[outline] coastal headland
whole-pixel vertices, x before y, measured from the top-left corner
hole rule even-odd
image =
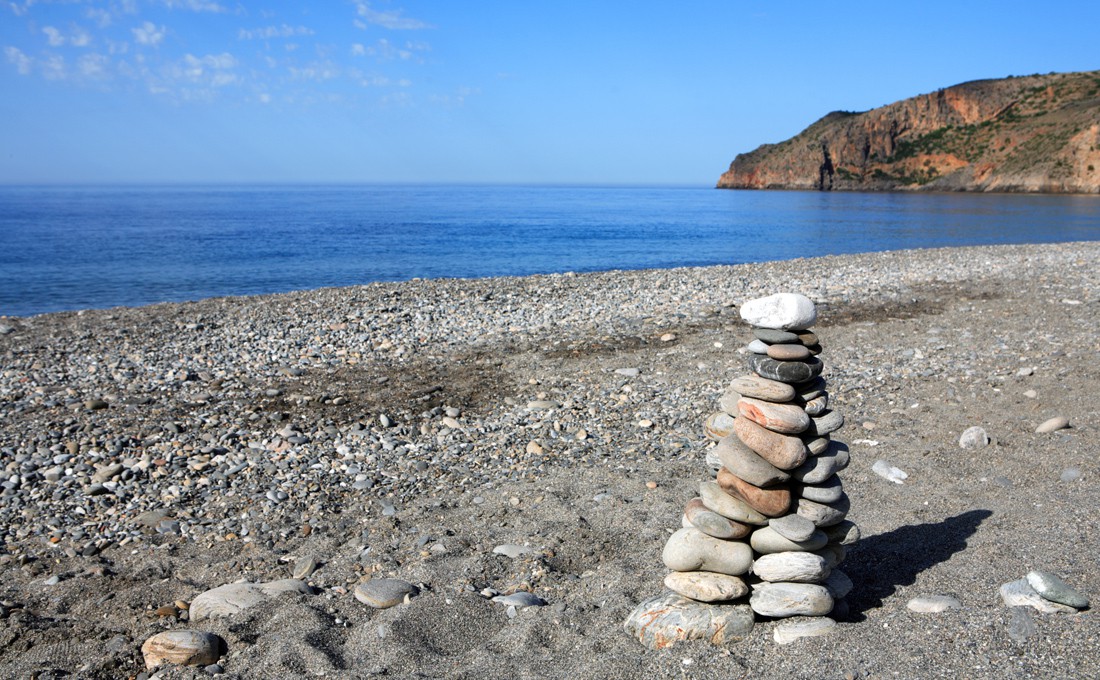
[[[1100,192],[1100,70],[980,80],[960,84],[863,112],[836,111],[828,114],[792,138],[738,155],[718,180],[718,188],[745,189],[803,189],[869,191],[953,191],[1094,194]]]
[[[141,644],[158,632],[187,629],[213,633],[225,641],[216,666],[168,667],[158,678],[305,678],[648,678],[785,677],[797,678],[1088,677],[1100,663],[1095,613],[1047,614],[1005,606],[997,589],[1035,569],[1053,572],[1094,600],[1100,595],[1098,413],[1100,298],[1100,242],[885,252],[731,266],[460,280],[444,279],[0,319],[0,677],[131,678],[145,672]],[[864,538],[849,550],[845,570],[855,584],[847,616],[830,636],[777,645],[769,621],[758,623],[748,638],[718,647],[699,641],[651,652],[622,630],[623,620],[638,602],[662,591],[661,548],[706,471],[703,423],[732,379],[745,372],[741,348],[751,337],[737,310],[748,299],[781,291],[802,292],[818,305],[817,333],[827,350],[829,391],[848,423],[835,437],[851,445],[845,487]],[[306,586],[263,598],[236,613],[200,618],[192,603],[203,592],[237,582],[269,583],[297,576]],[[377,610],[356,598],[357,585],[411,583],[419,593],[392,607]],[[935,614],[911,612],[906,603],[920,595],[951,595],[962,607]],[[975,425],[989,433],[988,446],[961,449],[961,434]],[[495,598],[529,591],[546,606],[512,606]],[[900,485],[871,470],[880,459],[909,475]],[[1059,415],[1070,427],[1037,434],[1038,425]]]

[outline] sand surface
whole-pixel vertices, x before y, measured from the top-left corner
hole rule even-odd
[[[741,266],[466,281],[427,281],[0,320],[0,446],[6,482],[0,505],[0,677],[130,678],[144,672],[141,642],[162,630],[192,628],[224,638],[223,675],[241,678],[1085,678],[1100,669],[1100,626],[1092,609],[1073,614],[1015,613],[1002,602],[997,588],[1037,568],[1055,573],[1095,601],[1100,595],[1100,463],[1097,444],[1100,329],[1100,243],[895,252]],[[779,291],[804,292],[817,302],[826,378],[848,425],[834,436],[851,446],[852,463],[842,475],[862,537],[842,567],[855,584],[847,616],[832,635],[778,646],[771,637],[775,622],[759,621],[748,638],[719,647],[700,641],[649,651],[623,631],[622,622],[639,601],[663,591],[661,549],[707,471],[702,423],[732,379],[746,372],[739,349],[752,336],[736,312],[745,299]],[[191,622],[164,608],[226,583],[288,578],[298,559],[313,556],[321,565],[308,579],[317,593],[282,595],[230,616]],[[356,583],[385,576],[420,585],[421,595],[391,609],[371,609],[351,596]],[[911,597],[952,594],[963,607],[939,614],[916,614],[905,607]],[[482,595],[530,590],[549,604],[515,611]],[[961,432],[977,424],[993,439],[985,448],[960,449]],[[880,458],[910,475],[898,486],[871,471]],[[1070,428],[1038,435],[1035,427],[1054,415],[1069,418]],[[171,667],[158,678],[209,677],[202,668]],[[93,475],[112,464],[124,470],[93,491]],[[493,551],[506,543],[530,548],[515,559]]]

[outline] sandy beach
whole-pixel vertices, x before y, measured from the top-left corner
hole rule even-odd
[[[466,678],[1085,678],[1100,668],[1100,630],[1093,610],[1053,615],[1007,608],[997,589],[1036,568],[1054,573],[1094,600],[1100,596],[1100,465],[1097,449],[1100,324],[1100,242],[890,252],[718,267],[466,280],[444,279],[0,319],[0,677],[147,678],[141,643],[163,630],[188,629],[213,632],[226,642],[216,668],[171,666],[156,671],[161,678]],[[697,640],[652,652],[623,630],[623,621],[638,602],[664,591],[661,549],[708,471],[703,423],[732,379],[747,373],[741,348],[752,338],[737,309],[748,299],[780,291],[800,292],[815,300],[830,398],[847,423],[835,436],[852,449],[844,484],[863,537],[841,566],[854,583],[846,615],[832,635],[779,645],[772,638],[775,622],[760,620],[747,638],[718,646]],[[287,580],[298,570],[310,592],[276,595],[232,615],[190,621],[189,605],[198,594],[229,583]],[[355,585],[386,577],[412,582],[420,594],[392,608],[374,609],[354,599]],[[906,603],[920,595],[952,595],[962,607],[934,615],[911,612]],[[531,591],[547,605],[511,609],[493,596]],[[990,445],[963,450],[958,439],[972,425],[988,431]],[[892,483],[870,469],[881,459],[909,474],[903,485]],[[1055,415],[1069,419],[1069,428],[1038,435],[1035,428]]]

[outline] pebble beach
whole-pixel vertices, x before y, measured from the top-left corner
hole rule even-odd
[[[1000,589],[1035,570],[1050,572],[1094,600],[1100,595],[1098,413],[1094,387],[1100,383],[1100,242],[892,251],[732,266],[477,279],[441,279],[0,319],[0,676],[32,678],[577,678],[1081,678],[1100,666],[1100,630],[1092,609],[1042,611],[1036,606],[1010,606]],[[707,471],[703,423],[744,367],[751,333],[737,313],[746,300],[789,290],[815,302],[831,397],[847,421],[836,437],[851,446],[843,483],[863,538],[848,549],[845,571],[854,584],[847,615],[829,635],[777,644],[772,621],[758,621],[747,636],[718,645],[696,640],[650,651],[622,628],[634,606],[664,589],[661,550]],[[216,635],[212,655],[198,663],[147,668],[142,648],[148,639],[173,630]],[[238,583],[227,603],[203,594]]]

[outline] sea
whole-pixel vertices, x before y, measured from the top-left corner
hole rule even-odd
[[[733,264],[838,254],[952,246],[1100,240],[1100,196],[1015,195],[955,193],[874,193],[719,190],[707,187],[599,186],[317,185],[190,186],[0,186],[0,315],[21,316],[60,311],[137,305],[435,277],[480,277]]]

